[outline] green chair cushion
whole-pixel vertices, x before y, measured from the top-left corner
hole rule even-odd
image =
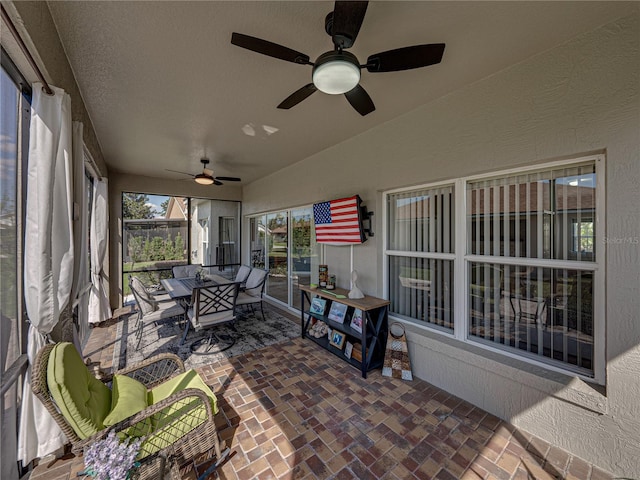
[[[153,416],[152,420],[154,433],[146,437],[138,454],[138,458],[143,458],[175,442],[206,421],[206,411],[202,405],[194,408],[194,400],[187,399],[169,406]],[[195,388],[204,392],[209,397],[214,415],[218,412],[216,396],[198,374],[195,370],[190,370],[175,377],[152,389],[148,394],[148,405],[155,404],[167,398],[173,394],[188,388]]]
[[[51,351],[47,367],[47,382],[49,390],[61,413],[73,428],[79,438],[84,439],[96,433],[104,428],[104,420],[111,408],[111,392],[109,388],[91,374],[73,344],[64,342],[55,345]]]
[[[113,378],[112,385],[112,391],[111,410],[103,422],[105,426],[111,426],[138,413],[147,407],[147,390],[146,386],[134,379],[125,375],[119,375],[115,374]]]
[[[148,404],[151,405],[159,402],[178,392],[187,388],[196,388],[205,392],[210,399],[214,415],[217,414],[217,399],[215,395],[204,381],[195,370],[191,369],[168,380],[149,391],[148,396]]]

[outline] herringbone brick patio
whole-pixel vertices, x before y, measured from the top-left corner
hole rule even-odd
[[[379,370],[372,372],[363,380],[359,371],[307,340],[297,339],[199,368],[200,372],[219,398],[220,411],[216,419],[220,435],[235,454],[219,471],[220,478],[233,480],[266,479],[485,479],[566,479],[587,480],[612,479],[611,475],[577,457],[524,432],[488,413],[424,381],[416,380],[410,382],[382,377]],[[112,361],[116,321],[93,329],[84,354],[109,369]],[[75,478],[82,469],[82,458],[73,457],[51,463],[42,462],[31,475],[32,480],[58,480]],[[184,478],[195,478],[194,472],[185,466]]]

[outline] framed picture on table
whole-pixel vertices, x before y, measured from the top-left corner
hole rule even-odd
[[[314,299],[313,297],[310,307],[310,313],[316,315],[324,315],[327,300],[319,297],[315,297]]]
[[[343,347],[345,343],[346,336],[345,334],[334,329],[331,334],[331,336],[329,342],[331,345],[341,350],[342,350]]]
[[[343,323],[346,317],[347,305],[337,302],[333,302],[329,311],[328,318],[336,322]]]
[[[364,319],[363,316],[363,311],[360,309],[355,309],[351,319],[350,327],[356,331],[360,333],[362,333],[362,327]]]

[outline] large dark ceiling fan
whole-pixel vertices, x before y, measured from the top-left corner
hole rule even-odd
[[[344,94],[354,109],[364,116],[376,109],[367,91],[359,84],[361,68],[366,68],[370,73],[400,71],[433,65],[441,62],[445,47],[445,43],[416,45],[382,52],[369,56],[366,63],[361,65],[356,57],[345,50],[353,46],[363,21],[368,5],[368,1],[336,1],[334,11],[329,13],[325,20],[325,31],[333,38],[334,50],[323,53],[312,63],[309,56],[283,46],[258,38],[234,32],[232,36],[231,43],[237,46],[279,59],[299,64],[312,66],[312,82],[297,90],[278,105],[279,109],[289,109],[307,98],[318,90],[331,94]]]
[[[167,171],[191,176],[196,183],[203,185],[209,185],[213,184],[218,185],[223,185],[222,181],[230,181],[232,182],[241,181],[241,179],[237,177],[228,177],[224,176],[214,177],[213,171],[207,168],[207,166],[210,162],[210,160],[206,158],[202,158],[200,161],[203,165],[203,169],[202,173],[197,174],[193,174],[186,172],[177,171],[168,169],[164,169]]]

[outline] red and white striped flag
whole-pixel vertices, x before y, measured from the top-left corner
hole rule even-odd
[[[324,243],[340,245],[363,243],[365,239],[360,216],[360,197],[356,196],[314,204],[313,206],[316,240],[319,243]]]

